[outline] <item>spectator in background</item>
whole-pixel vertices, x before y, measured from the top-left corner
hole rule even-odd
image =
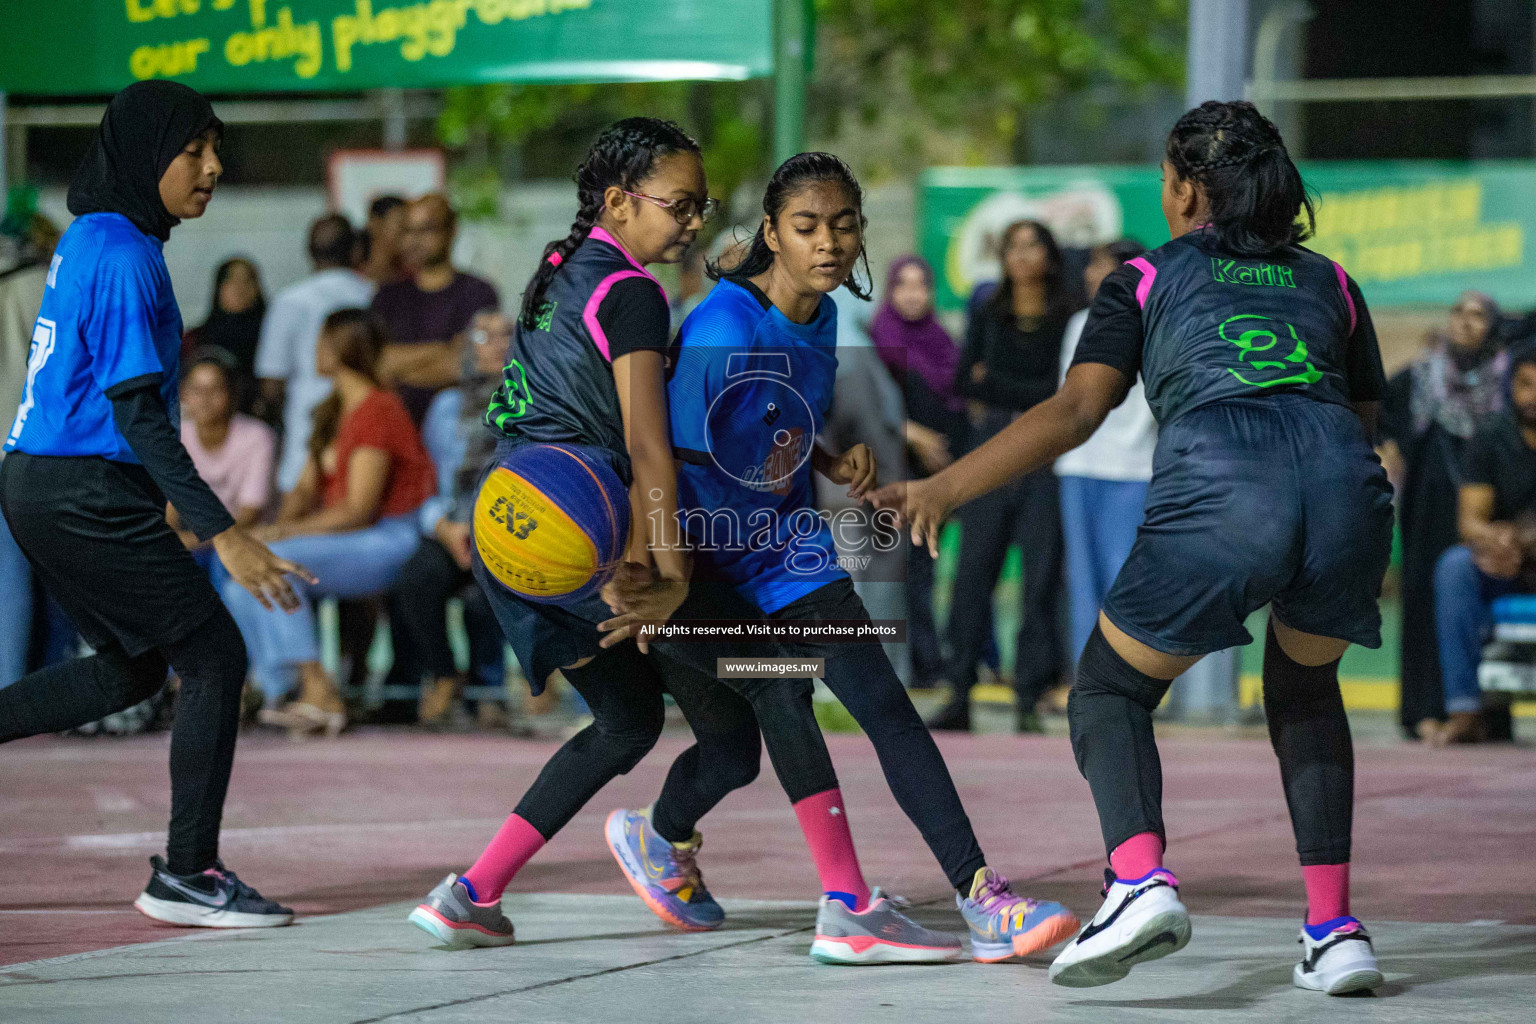
[[[678,266],[676,287],[669,296],[672,332],[674,336],[684,320],[709,292],[710,284],[705,275],[705,254],[700,247],[691,247]]]
[[[236,371],[233,358],[221,348],[207,347],[194,352],[184,367],[180,392],[182,410],[181,439],[198,473],[241,527],[250,528],[256,525],[271,502],[276,440],[273,429],[254,417],[235,410],[233,386]],[[192,533],[181,526],[173,507],[168,518],[187,546],[197,554],[206,552],[211,566],[212,548],[199,543]]]
[[[877,354],[903,392],[905,407],[904,434],[907,465],[881,470],[882,481],[898,480],[901,469],[909,479],[923,479],[949,464],[964,427],[963,403],[955,391],[955,373],[959,358],[958,348],[936,316],[934,278],[931,266],[919,256],[902,256],[891,264],[882,301],[869,330]],[[909,686],[923,688],[935,686],[944,674],[942,652],[933,614],[934,564],[925,548],[914,547],[905,535],[908,635],[911,664]]]
[[[423,541],[401,571],[399,584],[390,596],[390,621],[397,635],[396,651],[409,650],[418,660],[415,668],[426,674],[417,710],[419,723],[433,728],[449,724],[465,681],[457,669],[448,634],[447,603],[455,596],[462,598],[470,651],[470,677],[481,686],[501,686],[505,676],[504,640],[489,602],[472,577],[470,525],[481,478],[495,454],[497,435],[484,425],[485,410],[502,380],[512,336],[512,323],[500,312],[477,314],[471,326],[471,344],[465,348],[463,377],[459,386],[439,392],[428,411],[422,437],[437,469],[438,492],[421,507],[420,520]],[[477,708],[480,725],[491,729],[508,725],[504,705],[482,700]]]
[[[992,596],[1010,543],[1020,544],[1023,561],[1021,615],[1014,671],[1016,727],[1019,731],[1040,731],[1035,704],[1060,673],[1063,662],[1056,621],[1061,579],[1061,541],[1058,484],[1048,466],[973,501],[957,510],[962,532],[956,587],[951,603],[949,635],[953,649],[951,701],[929,721],[930,728],[964,730],[970,727],[969,697],[989,634]],[[1049,228],[1037,221],[1025,220],[1012,223],[1002,235],[1003,279],[971,316],[956,376],[956,391],[970,401],[969,448],[981,445],[1023,412],[1056,393],[1062,337],[1074,307],[1064,281],[1061,253]]]
[[[237,411],[250,413],[257,401],[254,369],[266,306],[258,270],[252,261],[242,256],[221,262],[215,273],[211,311],[203,324],[186,332],[183,339],[182,357],[185,362],[196,351],[210,347],[222,349],[232,357],[231,382]]]
[[[1139,377],[1119,407],[1112,411],[1088,442],[1058,459],[1054,468],[1059,481],[1071,628],[1071,660],[1075,662],[1084,649],[1110,587],[1128,556],[1143,518],[1158,431]],[[1132,240],[1122,240],[1094,248],[1084,272],[1087,299],[1091,302],[1104,278],[1124,263],[1144,253],[1145,247]],[[1065,379],[1089,312],[1084,308],[1069,320],[1061,348],[1060,374]]]
[[[272,411],[281,410],[283,445],[277,473],[277,488],[286,494],[297,485],[305,465],[313,409],[331,393],[331,383],[316,370],[316,345],[324,320],[338,309],[368,306],[375,286],[351,269],[356,237],[351,224],[340,214],[330,214],[313,221],[308,233],[308,252],[313,268],[310,275],[276,294],[262,328],[254,369],[260,381],[265,419],[273,421]]]
[[[301,555],[320,582],[294,584],[301,606],[292,615],[266,610],[239,586],[224,586],[222,595],[246,638],[254,677],[270,706],[299,684],[299,698],[280,711],[269,707],[262,720],[301,732],[338,733],[347,722],[337,685],[320,664],[313,600],[320,596],[357,597],[388,592],[418,545],[417,511],[433,491],[433,467],[398,397],[381,386],[376,369],[388,337],[377,317],[362,309],[345,309],[327,316],[316,351],[317,370],[334,382],[334,391],[315,410],[307,461],[298,485],[286,495],[276,523],[252,531],[279,552]]]
[[[482,278],[456,270],[450,259],[456,231],[456,213],[444,196],[432,193],[407,205],[403,249],[408,279],[380,286],[371,308],[382,318],[392,337],[380,365],[381,379],[395,386],[415,424],[420,425],[434,394],[457,383],[467,328],[476,313],[498,308],[496,289]]]
[[[0,421],[8,432],[24,393],[32,338],[59,232],[50,221],[29,211],[23,216],[7,217],[0,235]],[[26,675],[34,607],[32,568],[11,535],[4,518],[0,516],[0,689]]]
[[[1434,591],[1435,566],[1443,551],[1458,543],[1457,500],[1466,443],[1486,418],[1504,409],[1508,359],[1491,329],[1498,316],[1497,306],[1489,296],[1469,290],[1451,308],[1448,335],[1433,337],[1427,351],[1390,380],[1380,422],[1385,460],[1403,465],[1405,482],[1397,500],[1402,541],[1401,722],[1406,736],[1424,738],[1436,736],[1446,712],[1435,630]]]
[[[1477,672],[1489,619],[1489,604],[1498,596],[1535,591],[1532,569],[1536,545],[1536,352],[1527,352],[1513,365],[1510,388],[1512,411],[1492,415],[1470,441],[1458,499],[1459,532],[1463,543],[1446,549],[1437,562],[1434,593],[1436,622],[1447,722],[1425,730],[1423,737],[1434,746],[1479,741],[1487,736]]]
[[[377,286],[402,281],[407,275],[402,263],[402,246],[407,204],[405,200],[395,195],[385,195],[376,198],[371,202],[364,231],[357,238],[359,257],[357,261],[362,273]]]

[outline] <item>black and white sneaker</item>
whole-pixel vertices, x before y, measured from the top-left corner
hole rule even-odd
[[[262,896],[219,862],[212,868],[198,874],[182,876],[169,873],[163,859],[158,855],[151,857],[153,872],[145,891],[134,901],[135,908],[152,919],[174,925],[192,927],[233,928],[276,927],[290,924],[295,916],[292,910]]]
[[[1303,926],[1298,940],[1303,946],[1304,956],[1293,970],[1293,981],[1297,987],[1338,995],[1378,988],[1385,982],[1379,969],[1370,937],[1361,923],[1353,917],[1341,917],[1316,926]]]
[[[1178,897],[1178,881],[1168,870],[1160,868],[1139,879],[1124,882],[1106,870],[1105,900],[1099,912],[1062,951],[1050,967],[1050,981],[1066,987],[1091,987],[1109,984],[1125,977],[1134,965],[1164,957],[1187,946],[1192,932],[1187,910]]]

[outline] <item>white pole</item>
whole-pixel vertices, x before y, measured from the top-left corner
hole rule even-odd
[[[1248,61],[1248,0],[1191,0],[1189,11],[1186,102],[1190,108],[1208,100],[1234,100],[1243,97]],[[1212,653],[1175,680],[1170,707],[1175,716],[1185,721],[1233,722],[1237,711],[1241,660],[1237,648]]]

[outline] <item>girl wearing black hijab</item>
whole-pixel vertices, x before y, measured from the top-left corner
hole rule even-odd
[[[247,663],[242,636],[208,580],[165,519],[169,500],[185,528],[211,544],[231,576],[268,605],[297,606],[285,574],[310,575],[301,567],[277,558],[240,528],[197,474],[179,439],[178,373],[182,326],[161,247],[181,219],[203,215],[222,169],[217,152],[223,126],[204,97],[180,84],[153,80],[131,86],[114,96],[68,192],[69,210],[77,216],[57,246],[33,337],[25,391],[0,462],[0,510],[38,577],[74,621],[96,653],[44,669],[0,690],[0,742],[72,728],[134,705],[161,689],[171,668],[181,681],[170,753],[172,808],[166,859],[152,857],[152,879],[134,906],[151,918],[179,925],[246,927],[288,924],[293,912],[259,895],[217,859],[220,822],[232,761]]]
[[[259,272],[255,264],[246,257],[234,257],[221,262],[215,273],[210,314],[201,325],[187,332],[181,349],[184,362],[193,352],[203,348],[220,348],[232,357],[230,381],[238,412],[251,413],[256,393],[254,368],[255,356],[266,308]]]

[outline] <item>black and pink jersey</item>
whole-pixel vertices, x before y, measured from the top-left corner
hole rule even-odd
[[[633,350],[666,348],[671,316],[661,284],[629,255],[612,235],[599,226],[559,267],[549,284],[534,329],[518,323],[503,381],[489,403],[484,422],[506,438],[534,443],[572,443],[603,449],[611,455],[615,469],[627,484],[630,474],[620,403],[612,370],[612,361]]]
[[[1147,400],[1161,426],[1190,410],[1227,398],[1293,391],[1332,405],[1381,399],[1385,385],[1376,335],[1360,291],[1339,265],[1301,246],[1290,244],[1261,259],[1234,256],[1220,249],[1213,231],[1195,230],[1127,263],[1106,278],[1095,300],[1073,363],[1103,363],[1144,379]]]

